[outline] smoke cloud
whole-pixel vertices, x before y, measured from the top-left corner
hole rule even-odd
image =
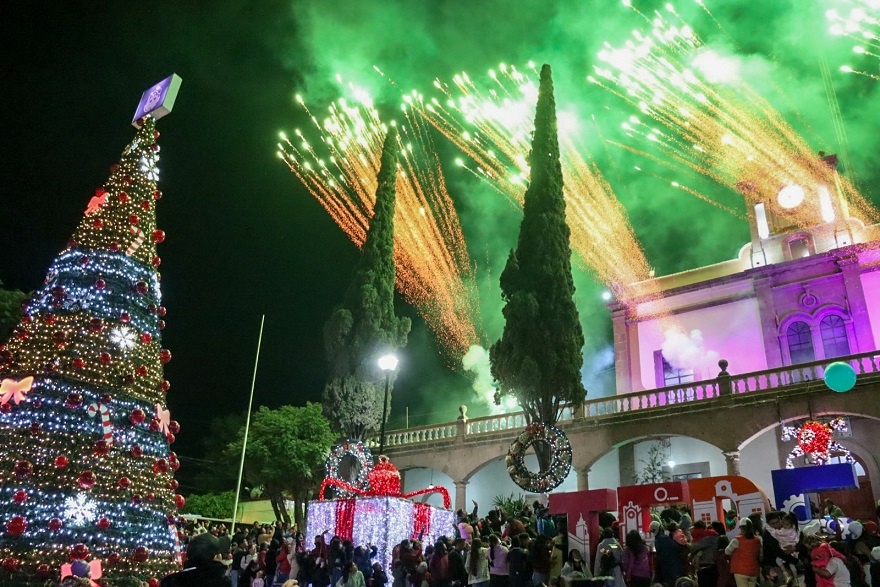
[[[669,362],[671,366],[678,369],[698,371],[717,363],[719,356],[717,352],[705,349],[703,337],[701,331],[697,329],[692,330],[688,333],[678,327],[664,331],[664,341],[661,348],[664,358]]]

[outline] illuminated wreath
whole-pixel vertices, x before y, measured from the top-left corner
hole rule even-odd
[[[570,442],[565,434],[558,428],[552,425],[540,423],[534,423],[527,426],[511,445],[506,460],[507,471],[514,483],[524,490],[533,493],[543,493],[558,487],[564,480],[570,472],[572,460],[572,450]],[[530,472],[525,464],[526,451],[536,442],[545,442],[550,448],[551,460],[547,470],[537,473]]]
[[[349,440],[335,446],[328,457],[325,466],[325,476],[329,479],[336,479],[342,481],[339,476],[339,470],[342,460],[346,457],[351,456],[357,461],[359,468],[356,478],[349,485],[361,490],[367,489],[369,476],[373,466],[373,459],[370,450],[362,441],[354,440]],[[340,497],[350,497],[353,493],[343,487],[339,486]]]

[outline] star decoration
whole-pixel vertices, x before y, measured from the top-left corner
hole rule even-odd
[[[75,497],[72,496],[65,499],[63,506],[64,510],[63,514],[65,518],[71,526],[81,527],[94,520],[97,516],[97,504],[84,494],[80,494]]]
[[[98,212],[101,207],[106,203],[108,193],[102,189],[98,189],[95,196],[90,199],[88,206],[85,212],[85,215],[89,216],[94,214]]]
[[[19,381],[11,379],[4,379],[0,385],[0,405],[6,404],[12,401],[18,404],[25,399],[25,394],[31,390],[34,379],[32,375]]]
[[[170,419],[170,410],[166,409],[162,409],[161,404],[155,404],[156,412],[156,417],[160,422],[160,428],[166,435],[169,431]]]
[[[131,350],[136,346],[137,342],[136,334],[133,329],[125,326],[120,326],[111,330],[109,338],[117,347],[123,350]]]

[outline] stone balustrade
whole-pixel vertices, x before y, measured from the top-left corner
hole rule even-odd
[[[558,423],[563,425],[583,420],[599,420],[609,418],[625,418],[629,415],[643,417],[652,410],[706,408],[706,402],[717,401],[726,396],[741,397],[747,394],[790,388],[797,389],[802,393],[820,392],[826,389],[823,382],[824,370],[831,361],[825,360],[735,375],[727,373],[728,362],[722,359],[719,363],[721,371],[715,379],[687,383],[679,385],[588,400],[579,407],[563,406]],[[509,430],[521,430],[527,423],[523,411],[468,419],[466,406],[461,406],[459,418],[454,422],[391,431],[386,433],[386,448],[407,448],[434,443],[447,444]],[[871,379],[880,379],[880,350],[835,359],[851,364],[857,375],[857,383]],[[373,449],[379,444],[376,438],[367,441]]]

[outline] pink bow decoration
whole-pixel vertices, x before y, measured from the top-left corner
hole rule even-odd
[[[18,404],[25,399],[25,394],[31,390],[34,379],[34,376],[29,376],[19,381],[11,379],[3,379],[0,385],[0,405],[6,404],[12,401]]]

